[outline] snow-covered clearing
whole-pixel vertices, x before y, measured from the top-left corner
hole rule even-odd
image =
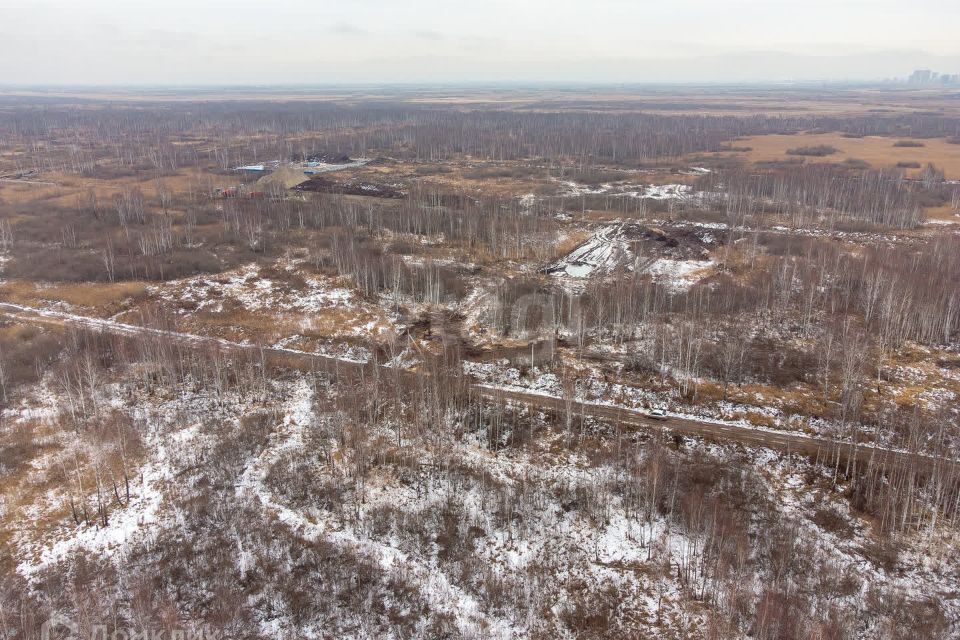
[[[605,183],[598,186],[588,186],[572,181],[565,181],[561,183],[563,190],[560,195],[567,197],[601,196],[620,197],[666,201],[689,202],[695,204],[703,204],[718,200],[723,200],[726,196],[721,192],[712,192],[696,191],[691,185],[679,183],[649,184],[632,184],[628,182]],[[690,171],[686,175],[702,175],[702,172]]]
[[[217,415],[222,419],[236,421],[248,405],[239,397],[232,397],[227,404],[207,393],[178,395],[161,400],[145,397],[139,392],[122,384],[109,384],[100,389],[100,404],[129,412],[140,431],[147,457],[131,479],[130,502],[119,508],[111,507],[106,527],[96,524],[76,524],[71,520],[62,522],[44,537],[36,538],[36,532],[24,531],[19,543],[18,571],[28,579],[79,552],[101,555],[121,564],[128,549],[170,524],[170,514],[166,507],[166,492],[177,480],[178,469],[205,437],[198,428],[205,417]],[[52,514],[70,498],[64,490],[54,490],[47,497],[44,508]],[[57,462],[49,458],[44,464],[51,470]]]
[[[656,200],[684,200],[690,197],[692,193],[692,189],[690,186],[681,184],[666,184],[662,185],[650,185],[638,196],[644,198],[648,198]]]
[[[928,219],[925,223],[925,225],[932,226],[949,226],[960,225],[960,214],[957,214],[955,220],[943,219]]]
[[[347,169],[363,167],[371,162],[374,158],[361,157],[345,163],[311,162],[306,162],[299,165],[291,165],[301,167],[306,172],[319,173],[327,173]]]
[[[658,486],[645,456],[662,455],[640,446],[619,464],[613,437],[598,426],[590,449],[567,446],[569,433],[522,406],[518,412],[536,424],[535,436],[521,446],[490,449],[489,421],[453,437],[464,426],[453,416],[430,437],[444,439],[438,448],[409,430],[401,438],[393,432],[395,416],[350,433],[351,442],[338,442],[332,427],[341,418],[333,400],[347,391],[326,378],[294,373],[281,380],[272,380],[256,395],[231,390],[219,395],[189,383],[140,393],[127,382],[104,385],[105,403],[132,412],[145,428],[147,457],[130,504],[113,510],[108,527],[77,526],[66,518],[53,535],[20,547],[20,573],[33,583],[78,551],[105,558],[121,567],[128,550],[189,532],[177,503],[209,471],[192,460],[205,460],[220,438],[238,437],[236,426],[253,413],[264,418],[265,429],[249,434],[225,490],[245,509],[245,527],[270,529],[270,540],[297,539],[334,547],[342,557],[371,561],[381,575],[409,587],[437,613],[450,619],[459,636],[477,638],[523,638],[532,626],[530,603],[517,593],[549,595],[549,605],[539,614],[555,620],[570,616],[613,588],[619,610],[631,612],[629,620],[617,620],[636,634],[654,637],[664,629],[702,629],[706,616],[688,603],[706,588],[724,593],[722,584],[696,570],[709,552],[709,533],[685,524],[683,518],[641,497]],[[828,491],[822,468],[763,449],[722,446],[685,438],[678,457],[694,450],[707,457],[680,457],[675,464],[728,465],[733,482],[713,488],[761,492],[746,508],[783,518],[780,531],[797,530],[797,546],[812,561],[855,574],[857,588],[839,597],[838,604],[850,608],[882,587],[920,599],[928,593],[940,599],[953,619],[960,608],[957,569],[946,550],[953,546],[933,535],[909,542],[897,569],[881,567],[862,551],[871,541],[868,526],[847,510],[840,490]],[[272,638],[323,636],[327,619],[297,618],[250,595],[260,635]],[[528,379],[514,369],[465,362],[471,375],[503,376],[514,387],[557,395],[563,386],[557,374],[533,368]],[[265,552],[239,540],[234,560],[241,582],[252,578]],[[583,379],[576,395],[600,405],[623,400],[631,390],[607,388],[599,398],[600,379]],[[328,479],[343,488],[327,502],[304,498],[299,486],[284,490],[289,477],[304,485]],[[753,558],[738,576],[742,590],[761,593],[767,573]],[[843,536],[812,522],[811,514],[826,507],[842,515]],[[514,590],[501,603],[489,599],[491,584]],[[297,459],[293,475],[272,477],[273,469]],[[368,451],[364,477],[358,477],[357,455]],[[523,427],[517,417],[504,421],[506,432]],[[403,464],[404,454],[415,455],[415,464]],[[749,483],[758,476],[765,480],[759,487]],[[639,389],[631,401],[646,400]],[[872,637],[868,628],[856,637]]]
[[[180,304],[184,302],[194,303],[194,310],[222,311],[227,302],[233,302],[249,310],[314,312],[333,307],[350,308],[355,305],[356,295],[352,290],[332,283],[327,279],[309,275],[303,276],[304,288],[293,288],[285,283],[261,277],[259,265],[250,264],[238,269],[213,276],[204,276],[171,281],[148,291],[162,299]],[[293,273],[295,268],[289,264],[284,270]]]
[[[716,264],[712,261],[684,260],[675,260],[663,258],[659,258],[644,268],[644,272],[650,274],[654,280],[663,284],[675,292],[684,292],[711,272],[711,268]]]
[[[683,184],[660,184],[640,185],[621,183],[614,184],[609,183],[594,187],[579,184],[572,181],[562,183],[565,188],[563,195],[568,196],[607,195],[622,196],[640,198],[647,198],[655,200],[685,200],[693,196],[693,190],[691,186]]]
[[[507,622],[482,613],[476,599],[464,592],[428,564],[397,548],[364,538],[332,521],[315,521],[296,511],[285,506],[273,496],[265,482],[270,468],[286,450],[303,448],[303,434],[313,423],[312,407],[313,391],[306,381],[300,381],[287,404],[282,423],[271,435],[269,444],[247,467],[239,480],[237,489],[242,494],[256,498],[262,506],[300,535],[313,540],[321,538],[374,558],[386,574],[395,573],[416,584],[433,608],[455,617],[460,632],[467,636],[482,633],[493,639],[505,639],[515,637]]]
[[[547,272],[562,274],[575,278],[585,278],[595,274],[608,274],[619,266],[626,266],[631,262],[633,257],[628,245],[623,236],[623,225],[611,225],[602,228],[589,239],[577,247],[562,259],[547,268]]]
[[[545,271],[550,274],[577,279],[609,275],[618,269],[650,275],[654,281],[662,284],[675,292],[683,292],[711,273],[714,262],[710,260],[691,259],[687,260],[670,257],[637,256],[631,247],[630,234],[636,231],[622,223],[615,223],[601,228],[587,240],[564,257],[548,266]],[[713,242],[711,237],[701,240],[705,243]]]

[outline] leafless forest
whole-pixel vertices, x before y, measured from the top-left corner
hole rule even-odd
[[[216,634],[228,638],[670,638],[789,640],[957,638],[960,624],[960,112],[948,91],[830,89],[624,90],[601,95],[541,90],[505,99],[496,92],[355,94],[0,95],[0,640],[40,639],[43,622],[58,614],[88,633]]]

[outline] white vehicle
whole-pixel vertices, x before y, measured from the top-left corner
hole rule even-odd
[[[666,420],[668,417],[666,410],[662,408],[651,408],[646,411],[645,414],[647,417],[658,420]]]

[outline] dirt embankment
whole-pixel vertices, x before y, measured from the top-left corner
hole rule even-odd
[[[303,169],[297,167],[281,166],[269,174],[260,178],[255,184],[258,190],[267,191],[274,187],[279,187],[283,189],[291,189],[309,180],[309,176],[304,173]]]
[[[305,192],[332,193],[344,195],[364,196],[380,198],[397,199],[405,197],[405,193],[396,187],[390,185],[357,180],[337,181],[322,177],[314,177],[296,186],[296,190]]]

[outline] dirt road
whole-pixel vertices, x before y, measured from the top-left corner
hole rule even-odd
[[[651,419],[639,411],[631,408],[577,401],[520,390],[492,387],[478,383],[473,386],[481,396],[490,400],[520,404],[536,409],[562,414],[568,411],[621,424],[626,427],[659,430],[721,442],[733,442],[748,446],[765,447],[788,454],[797,453],[826,464],[846,465],[852,461],[859,465],[873,462],[888,469],[913,468],[923,473],[941,469],[960,478],[960,463],[951,459],[865,445],[854,445],[801,434],[762,429],[731,423],[722,423],[672,415],[664,420]],[[219,338],[182,333],[0,302],[0,313],[21,322],[60,327],[70,326],[129,337],[142,336],[163,338],[191,346],[213,346],[228,351],[257,352],[272,360],[311,369],[321,368],[359,371],[370,365],[302,351],[227,341]]]
[[[863,444],[857,445],[794,433],[755,428],[737,424],[708,421],[673,415],[664,420],[648,418],[643,412],[625,407],[585,402],[572,401],[568,409],[576,415],[585,415],[621,424],[626,427],[668,431],[676,434],[692,436],[720,442],[735,442],[748,446],[765,447],[789,454],[793,453],[807,456],[816,461],[831,465],[838,464],[845,468],[848,461],[854,461],[859,465],[873,462],[888,469],[913,467],[928,473],[937,468],[952,468],[955,474],[960,473],[960,465],[955,461],[945,458],[888,449]],[[564,412],[568,410],[567,402],[561,398],[509,389],[494,388],[477,385],[483,396],[492,399],[504,399],[545,410]]]

